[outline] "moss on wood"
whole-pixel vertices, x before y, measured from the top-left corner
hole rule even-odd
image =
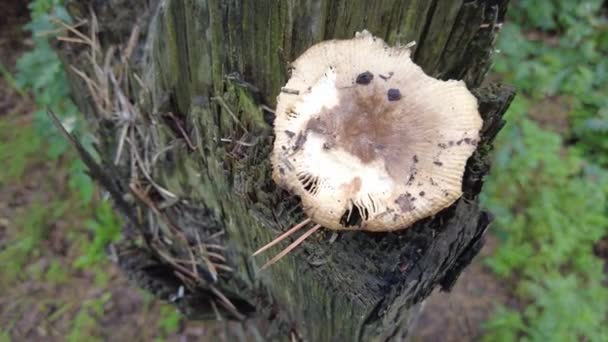
[[[260,273],[258,269],[262,260],[248,257],[253,251],[302,218],[297,200],[275,186],[271,180],[268,156],[272,143],[272,129],[265,119],[263,106],[274,107],[276,96],[288,77],[288,63],[313,44],[325,39],[352,37],[356,31],[366,29],[394,44],[417,40],[416,60],[429,73],[443,77],[464,78],[470,86],[479,86],[487,67],[497,24],[507,2],[464,1],[382,0],[304,0],[168,0],[159,2],[152,1],[147,11],[136,12],[147,26],[147,33],[141,43],[143,53],[134,62],[148,89],[150,98],[137,104],[151,119],[138,122],[139,129],[148,132],[155,153],[162,149],[152,170],[154,181],[180,198],[173,208],[162,212],[186,232],[209,232],[217,229],[215,222],[227,233],[222,239],[227,248],[228,263],[236,270],[214,285],[230,295],[247,314],[270,320],[266,334],[285,340],[292,334],[312,341],[397,340],[404,337],[421,301],[447,276],[452,281],[475,253],[464,253],[480,242],[487,225],[475,200],[489,166],[484,154],[498,129],[513,92],[507,88],[494,88],[477,92],[486,124],[485,137],[479,151],[469,162],[464,190],[467,195],[450,208],[401,232],[378,234],[345,231],[334,241],[331,232],[322,232],[310,238],[296,251],[268,270]],[[114,13],[106,7],[128,11],[122,2],[98,1],[93,7],[100,13]],[[162,220],[147,212],[146,229],[169,229]],[[98,18],[111,28],[113,17],[108,14]],[[169,123],[177,119],[185,134]],[[166,113],[171,113],[176,119],[167,120]],[[87,1],[72,1],[82,6]]]

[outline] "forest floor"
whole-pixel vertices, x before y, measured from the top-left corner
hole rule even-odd
[[[80,340],[94,336],[102,340],[123,341],[142,341],[161,340],[192,341],[221,340],[225,325],[186,322],[177,315],[172,307],[154,300],[148,295],[130,286],[114,265],[107,260],[100,268],[84,269],[74,266],[79,256],[78,239],[70,238],[77,232],[86,231],[85,224],[91,212],[81,208],[67,186],[68,172],[64,162],[47,160],[44,151],[28,153],[26,165],[17,177],[10,180],[3,178],[0,167],[0,252],[15,250],[8,261],[18,266],[11,272],[4,264],[0,270],[0,341],[47,341]],[[412,336],[414,341],[460,341],[475,340],[480,337],[484,320],[488,318],[497,303],[509,303],[510,297],[508,291],[483,265],[483,257],[492,253],[498,241],[490,237],[480,256],[463,273],[450,294],[436,292],[425,302],[425,309]],[[27,94],[22,94],[4,77],[0,77],[0,144],[8,144],[32,127],[34,104]],[[13,74],[18,57],[30,47],[29,38],[22,28],[29,21],[27,7],[0,6],[5,18],[0,26],[0,64]],[[15,149],[15,162],[21,157]]]
[[[121,274],[115,265],[107,261],[93,269],[82,269],[75,266],[79,257],[78,238],[72,238],[76,230],[79,234],[86,230],[84,223],[89,219],[74,197],[67,188],[68,172],[60,163],[47,161],[44,153],[28,155],[27,166],[19,177],[19,181],[12,183],[0,182],[0,253],[17,250],[17,254],[11,253],[12,258],[2,258],[3,263],[10,262],[19,269],[12,273],[5,263],[0,268],[0,341],[72,341],[82,341],[94,336],[101,340],[118,341],[152,341],[158,338],[174,341],[205,341],[217,336],[217,328],[212,329],[200,323],[188,323],[182,320],[172,307],[154,300],[151,296],[131,286]],[[32,102],[20,96],[0,78],[0,144],[6,144],[4,133],[8,130],[18,132],[32,125]],[[30,243],[33,235],[37,236],[34,241]]]
[[[436,290],[425,302],[423,311],[415,325],[411,341],[420,342],[433,342],[437,341],[446,342],[476,341],[481,339],[483,331],[483,324],[491,315],[498,304],[513,306],[516,304],[511,296],[507,286],[493,275],[491,271],[483,265],[484,258],[490,255],[497,248],[498,240],[489,234],[486,243],[478,256],[473,260],[472,264],[465,269],[450,292],[443,292]]]
[[[49,161],[45,150],[29,151],[35,146],[32,125],[35,105],[29,95],[20,92],[5,73],[14,74],[16,62],[22,53],[31,48],[31,42],[23,27],[29,20],[26,4],[10,6],[21,2],[0,3],[0,64],[5,70],[0,70],[0,147],[9,148],[14,147],[13,156],[9,156],[8,163],[25,165],[16,175],[9,175],[10,165],[0,165],[0,279],[0,341],[79,341],[88,340],[131,341],[151,341],[155,340],[190,341],[213,340],[222,334],[218,327],[183,321],[171,306],[154,300],[151,296],[131,286],[112,263],[106,260],[98,268],[84,269],[75,266],[80,255],[79,238],[86,234],[86,223],[91,212],[82,207],[67,185],[69,174],[65,161]],[[31,139],[30,147],[16,141]]]

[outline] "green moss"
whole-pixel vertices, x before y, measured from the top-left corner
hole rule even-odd
[[[257,127],[263,128],[268,128],[268,126],[264,120],[264,115],[259,105],[253,99],[245,88],[239,87],[234,87],[233,91],[235,92],[236,97],[238,100],[238,106],[240,115],[246,122],[251,123],[252,126]]]
[[[176,85],[179,72],[178,60],[179,50],[177,42],[176,33],[175,17],[166,13],[162,17],[163,23],[162,28],[164,33],[158,35],[156,45],[157,49],[154,55],[157,59],[156,67],[162,72],[165,87],[172,87]]]
[[[456,21],[458,12],[462,6],[463,0],[449,1],[449,5],[445,3],[439,4],[434,8],[433,19],[429,27],[423,42],[422,41],[416,54],[416,60],[426,72],[433,75],[437,74],[440,67],[439,62],[446,45],[452,34],[452,29]]]
[[[215,89],[221,93],[221,89],[223,88],[223,78],[224,74],[223,65],[224,60],[222,55],[224,51],[223,36],[223,30],[221,18],[223,18],[220,6],[222,1],[216,0],[208,0],[209,10],[209,17],[211,52],[211,65],[213,82]]]
[[[379,265],[364,259],[358,266],[374,269],[366,272],[370,279],[364,279],[358,269],[340,269],[335,265],[319,270],[295,254],[289,255],[278,266],[259,274],[255,272],[265,259],[248,257],[254,250],[300,218],[301,211],[290,211],[299,203],[276,189],[271,179],[268,155],[272,145],[270,127],[265,123],[261,105],[274,106],[275,98],[287,77],[287,63],[306,47],[323,38],[351,38],[355,32],[369,27],[373,33],[395,40],[405,37],[419,37],[431,6],[421,1],[372,3],[368,1],[322,1],[317,9],[312,2],[263,0],[223,1],[173,1],[167,1],[155,32],[152,72],[161,75],[162,84],[154,84],[153,103],[168,103],[165,107],[184,118],[197,147],[194,151],[181,144],[160,158],[153,171],[155,181],[182,199],[211,209],[227,231],[231,259],[239,269],[229,281],[222,281],[217,287],[241,294],[252,294],[251,301],[262,296],[267,302],[259,310],[268,310],[274,299],[287,309],[281,321],[297,322],[309,340],[328,340],[332,338],[352,340],[355,334],[363,334],[363,338],[377,335],[373,328],[365,332],[358,329],[380,298],[377,268],[391,268],[391,262]],[[162,120],[158,120],[153,145],[158,149],[174,144],[180,136],[168,128]],[[355,283],[357,296],[337,296],[333,288],[348,282]],[[259,93],[251,94],[251,89],[234,84],[224,76],[234,72],[258,89]],[[305,244],[309,254],[335,256],[326,244]],[[401,305],[407,309],[404,299],[402,304],[387,309],[391,320],[400,324],[407,313],[401,314]],[[420,25],[414,30],[414,23],[399,24],[404,18],[415,18]],[[311,30],[301,29],[310,25],[311,15],[320,27]],[[253,146],[234,143],[246,135],[247,142],[254,142]],[[447,40],[447,33],[433,33],[441,39]],[[272,299],[265,295],[268,287],[272,287]],[[317,234],[314,239],[326,240],[325,234]],[[373,317],[379,326],[384,324],[378,317]],[[434,28],[440,28],[444,23],[436,23]],[[455,12],[448,12],[444,16],[453,16]],[[326,329],[315,329],[324,324]]]

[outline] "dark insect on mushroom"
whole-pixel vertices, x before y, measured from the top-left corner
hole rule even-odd
[[[326,41],[311,47],[293,63],[293,74],[283,89],[294,91],[279,93],[274,125],[275,143],[271,158],[275,182],[301,198],[302,207],[308,217],[254,253],[259,254],[300,230],[310,226],[307,231],[262,267],[267,267],[281,258],[321,227],[336,230],[362,230],[376,232],[392,231],[407,228],[417,221],[435,214],[455,202],[461,195],[461,184],[466,162],[476,148],[475,144],[460,144],[462,137],[477,141],[482,123],[475,98],[461,81],[443,81],[428,76],[411,60],[409,47],[389,47],[365,30],[353,39]],[[374,75],[391,75],[380,82],[373,82]],[[452,142],[448,150],[445,141]],[[436,160],[441,152],[441,161]]]
[[[360,74],[359,74],[356,79],[356,83],[362,85],[366,85],[370,84],[374,77],[372,73],[368,71],[365,72]]]
[[[401,99],[401,93],[399,89],[392,88],[388,90],[387,95],[389,101],[397,101]]]

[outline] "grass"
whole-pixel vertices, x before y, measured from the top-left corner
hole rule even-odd
[[[486,325],[486,340],[567,341],[579,340],[608,341],[608,290],[606,286],[605,261],[595,255],[593,249],[600,239],[608,235],[608,96],[608,23],[603,1],[590,0],[584,1],[553,0],[549,1],[514,1],[509,13],[510,21],[505,24],[499,41],[494,70],[504,81],[516,85],[519,93],[507,115],[508,124],[498,137],[493,171],[485,190],[484,201],[497,216],[496,234],[502,238],[501,247],[486,262],[497,276],[511,280],[513,292],[521,307],[501,307]]]
[[[119,239],[121,222],[114,214],[110,203],[101,199],[95,191],[84,195],[70,184],[76,172],[83,172],[72,167],[77,159],[69,148],[54,159],[49,158],[49,141],[39,133],[34,116],[21,113],[1,113],[0,118],[0,138],[4,143],[0,144],[0,164],[5,166],[0,175],[0,277],[0,341],[38,340],[59,341],[90,341],[111,339],[118,336],[162,340],[175,336],[182,319],[171,306],[146,299],[134,289],[130,288],[122,275],[112,266],[107,257],[107,246]],[[125,312],[124,303],[131,303],[138,309]]]
[[[2,162],[3,168],[2,173],[0,173],[0,184],[5,184],[12,182],[20,181],[21,176],[25,173],[25,169],[35,163],[44,160],[44,156],[41,157],[38,152],[42,144],[42,140],[35,130],[20,118],[13,117],[0,122],[0,141],[11,143],[6,144],[0,144],[0,162]],[[19,150],[15,151],[13,146],[20,146]]]
[[[8,234],[15,237],[12,242],[5,247],[0,254],[0,264],[5,265],[2,274],[2,285],[10,285],[31,275],[29,271],[23,272],[23,268],[31,258],[36,258],[40,253],[39,248],[43,240],[48,237],[49,229],[48,223],[55,221],[65,213],[67,202],[52,202],[50,206],[37,201],[27,206],[27,216],[17,218],[14,227],[19,231],[9,231]]]

